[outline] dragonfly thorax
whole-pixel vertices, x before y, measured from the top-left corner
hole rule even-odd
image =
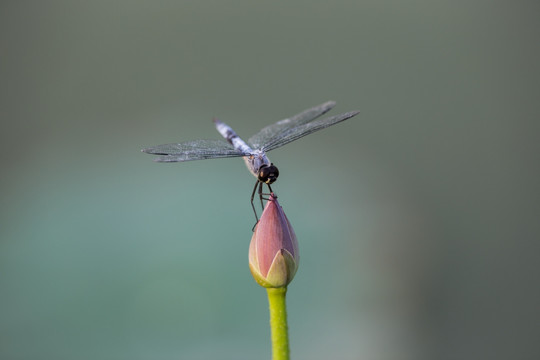
[[[271,184],[274,183],[279,175],[279,171],[277,167],[272,163],[269,165],[262,165],[259,169],[258,175],[257,177],[259,181],[267,184]]]
[[[244,157],[245,164],[250,172],[257,178],[259,178],[259,170],[264,166],[270,166],[271,163],[266,155],[263,151],[259,150],[252,150],[250,155]]]

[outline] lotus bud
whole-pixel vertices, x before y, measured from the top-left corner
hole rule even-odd
[[[299,260],[298,245],[295,233],[276,197],[272,193],[267,203],[253,234],[249,249],[249,264],[251,272],[255,280],[262,286],[268,288],[275,288],[286,287],[292,280],[298,268]]]

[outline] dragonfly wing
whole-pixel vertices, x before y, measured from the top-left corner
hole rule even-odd
[[[248,139],[248,143],[254,149],[264,148],[266,144],[271,143],[282,137],[282,135],[291,129],[307,123],[315,119],[324,114],[334,107],[336,103],[332,100],[327,102],[306,110],[296,115],[286,119],[281,120],[271,125],[267,126]]]
[[[353,117],[359,113],[358,111],[354,111],[310,122],[290,129],[281,135],[281,137],[277,138],[272,142],[264,145],[262,150],[267,151],[275,149],[309,134],[336,124]]]
[[[158,162],[181,162],[214,158],[237,157],[245,156],[250,154],[242,153],[235,149],[227,142],[220,140],[195,140],[185,142],[159,145],[143,149],[142,151],[149,154],[161,155],[154,160]]]
[[[215,154],[211,155],[197,154],[198,155],[192,154],[183,154],[181,155],[165,155],[159,156],[153,159],[156,162],[183,162],[196,160],[213,159],[222,158],[239,157],[244,155],[238,154],[230,155],[232,154],[220,155]]]

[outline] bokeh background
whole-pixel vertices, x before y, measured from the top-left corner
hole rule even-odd
[[[180,164],[157,164],[139,150],[151,145],[203,138],[220,138],[210,121],[217,116],[246,138],[264,126],[330,99],[339,102],[332,114],[360,109],[358,117],[302,139],[270,154],[282,173],[274,188],[298,235],[302,260],[288,297],[292,354],[295,359],[534,359],[540,357],[539,218],[540,103],[539,4],[534,1],[85,1],[1,1],[0,6],[0,160],[0,359],[269,359],[270,349],[266,293],[252,281],[246,258],[253,222],[249,199],[254,180],[239,159],[213,160]]]

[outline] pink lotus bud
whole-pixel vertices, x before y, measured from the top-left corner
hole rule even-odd
[[[270,288],[286,287],[292,280],[297,270],[299,262],[298,244],[294,231],[281,207],[278,202],[276,197],[272,194],[267,203],[253,234],[249,250],[249,264],[251,272],[256,281],[263,287]]]

